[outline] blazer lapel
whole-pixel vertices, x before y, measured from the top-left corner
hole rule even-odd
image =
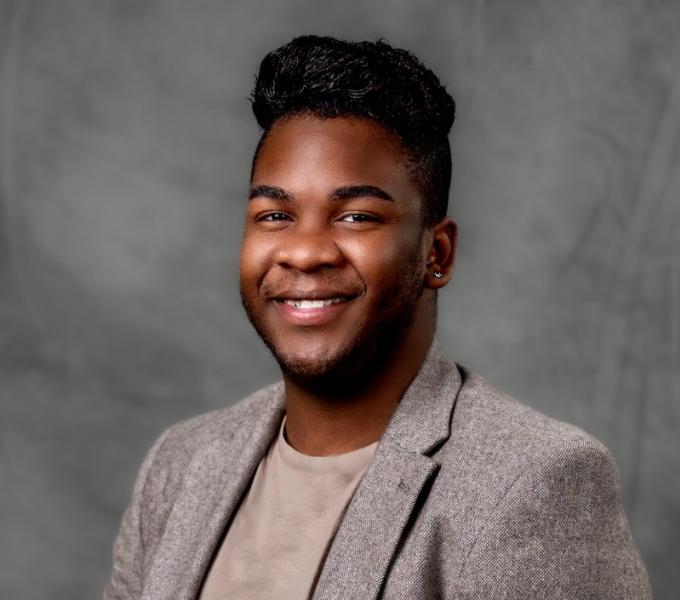
[[[259,463],[275,436],[284,414],[283,385],[274,387],[274,397],[254,422],[249,421],[246,427],[239,428],[231,439],[226,436],[208,441],[195,453],[186,472],[182,490],[175,501],[159,546],[165,551],[157,555],[151,568],[142,600],[157,600],[171,598],[175,600],[193,600],[198,597],[201,585],[224,531]]]
[[[339,598],[358,598],[372,600],[379,597],[397,549],[421,506],[440,465],[429,455],[450,436],[450,423],[456,397],[461,385],[461,378],[457,368],[439,352],[439,344],[435,341],[415,378],[404,395],[378,446],[374,460],[369,466],[348,507],[329,550],[313,595],[313,600],[327,600]]]
[[[314,600],[327,600],[340,598],[370,600],[378,597],[391,560],[423,488],[439,467],[434,460],[393,447],[388,450],[384,448],[367,471],[349,506],[330,549],[313,596]]]

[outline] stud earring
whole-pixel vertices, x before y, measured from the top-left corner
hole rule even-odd
[[[443,272],[439,271],[435,271],[434,273],[434,277],[437,278],[443,278],[444,276]]]

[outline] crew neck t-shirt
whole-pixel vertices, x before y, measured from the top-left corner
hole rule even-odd
[[[319,457],[305,455],[292,448],[285,439],[285,415],[278,435],[261,461],[211,566],[202,589],[200,600],[247,599],[305,600],[311,595],[332,540],[350,499],[375,452],[378,442],[345,454]]]

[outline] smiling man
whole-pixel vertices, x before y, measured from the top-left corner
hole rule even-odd
[[[580,430],[550,419],[499,393],[476,374],[444,357],[435,342],[437,292],[451,279],[457,238],[456,224],[447,215],[451,162],[448,135],[454,119],[454,102],[435,76],[411,54],[382,43],[356,43],[306,35],[269,54],[262,63],[253,95],[253,110],[263,132],[253,160],[240,266],[240,292],[247,316],[280,365],[283,378],[231,407],[171,427],[155,444],[143,464],[115,546],[113,574],[104,596],[108,599],[240,599],[507,598],[650,599],[646,574],[631,538],[621,502],[617,470],[606,448]]]

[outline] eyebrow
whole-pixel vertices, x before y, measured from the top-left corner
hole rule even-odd
[[[294,199],[292,195],[280,187],[264,185],[259,185],[250,188],[249,193],[249,200],[257,197],[261,197],[288,202],[293,202]]]
[[[330,198],[334,200],[348,200],[360,197],[373,197],[392,202],[394,202],[394,200],[389,194],[379,187],[370,185],[356,185],[354,186],[347,186],[336,189],[331,195]]]
[[[377,186],[367,185],[353,185],[351,186],[345,186],[335,189],[329,196],[329,200],[334,200],[345,201],[361,197],[375,197],[387,201],[394,202],[394,199],[385,191]],[[294,202],[294,196],[282,188],[276,186],[262,185],[253,186],[249,191],[249,200],[258,197],[268,198],[285,202]]]

